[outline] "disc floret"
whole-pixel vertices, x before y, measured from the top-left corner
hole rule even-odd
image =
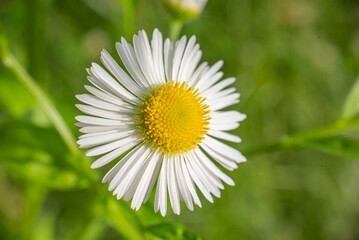
[[[142,131],[145,138],[151,145],[160,149],[163,153],[173,154],[187,152],[193,149],[202,141],[209,130],[210,111],[208,105],[204,103],[206,98],[199,96],[199,90],[188,86],[185,81],[183,83],[171,81],[159,87],[149,94],[144,103],[141,113]]]

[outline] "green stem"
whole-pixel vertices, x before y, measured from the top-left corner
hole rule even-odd
[[[244,156],[249,157],[261,154],[275,152],[277,151],[284,150],[284,146],[283,142],[279,141],[279,142],[272,143],[254,147],[246,149],[241,151],[242,152]]]
[[[23,191],[24,196],[23,199],[23,210],[22,229],[22,233],[24,237],[24,239],[31,239],[34,234],[33,229],[36,221],[40,212],[43,200],[45,193],[45,191],[41,186],[29,184],[25,184],[25,187]]]
[[[336,135],[345,131],[357,129],[359,128],[359,123],[351,120],[349,119],[340,119],[335,122],[326,126],[321,127],[306,131],[295,134],[288,136],[285,140],[285,142],[290,143],[292,139],[299,139],[299,138],[303,139],[308,138],[318,138]]]
[[[172,20],[170,23],[170,30],[169,34],[170,38],[172,41],[176,41],[178,38],[180,34],[181,30],[183,26],[183,21],[179,20]]]
[[[35,98],[40,107],[52,123],[59,134],[74,157],[75,157],[81,161],[71,161],[68,163],[76,169],[90,180],[95,180],[95,174],[89,171],[89,161],[85,156],[81,154],[76,144],[75,138],[62,117],[51,100],[15,57],[12,54],[9,50],[8,45],[7,39],[5,33],[2,23],[0,21],[0,59],[4,64],[32,94]]]
[[[131,39],[134,33],[135,24],[134,21],[135,8],[134,4],[132,0],[119,0],[119,1],[123,8],[123,17],[122,19],[124,34],[127,39]]]
[[[242,153],[247,157],[256,155],[261,154],[273,152],[287,150],[302,148],[301,146],[297,146],[296,143],[298,139],[318,138],[330,136],[338,134],[342,132],[359,128],[358,122],[352,122],[345,119],[339,119],[339,120],[329,125],[322,127],[306,131],[288,136],[276,142],[259,146],[253,147],[246,149],[242,150]]]
[[[80,153],[75,142],[75,139],[67,125],[62,117],[50,99],[45,93],[37,84],[34,80],[28,73],[25,69],[11,53],[12,52],[8,52],[8,54],[2,59],[5,66],[9,68],[22,84],[24,84],[33,95],[44,112],[48,117],[60,135],[71,152],[73,154],[76,156],[80,155]]]
[[[26,11],[27,17],[25,21],[26,31],[27,36],[32,36],[27,38],[26,39],[26,49],[28,57],[28,65],[27,69],[30,75],[40,83],[44,83],[46,79],[47,71],[46,50],[46,26],[47,8],[49,4],[49,0],[34,0],[30,1],[26,1]]]
[[[8,43],[6,38],[5,31],[3,27],[1,20],[0,22],[0,58],[3,59],[7,57],[8,53]]]
[[[97,214],[98,214],[112,225],[124,239],[135,240],[140,240],[145,239],[144,227],[139,217],[135,213],[134,211],[130,209],[122,202],[117,201],[115,197],[105,189],[101,189],[101,193],[100,191],[98,195],[97,205],[98,203]]]
[[[80,156],[80,152],[78,149],[73,135],[60,114],[50,99],[19,62],[12,54],[9,50],[7,40],[3,26],[0,21],[0,55],[1,59],[5,66],[11,70],[15,76],[19,79],[22,84],[24,84],[33,95],[44,112],[57,130],[72,154],[76,156]]]

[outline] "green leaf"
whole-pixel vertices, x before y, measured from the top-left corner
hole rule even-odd
[[[118,232],[120,234],[127,239],[142,239],[151,240],[170,239],[179,240],[184,239],[189,240],[193,239],[197,240],[201,238],[181,224],[169,222],[166,218],[161,217],[153,211],[153,207],[151,207],[151,211],[142,209],[139,211],[132,210],[129,203],[122,200],[118,200],[104,187],[99,194],[98,203],[95,208],[96,212],[110,223]],[[150,218],[153,220],[145,220],[145,218]],[[154,224],[149,224],[149,222],[154,222]],[[146,208],[145,205],[140,208]]]
[[[345,118],[351,118],[358,114],[359,114],[359,76],[356,81],[346,99],[343,106],[342,113],[342,117]]]
[[[109,230],[106,228],[108,228],[103,219],[102,219],[98,217],[89,222],[88,226],[86,226],[83,230],[83,231],[82,235],[80,239],[83,240],[89,240],[104,239],[104,237],[105,233]]]
[[[56,216],[50,213],[43,213],[43,214],[39,216],[38,220],[35,224],[33,231],[33,239],[40,240],[45,240],[54,239],[55,233],[55,223],[56,219],[55,218]]]
[[[317,138],[293,138],[286,141],[290,146],[294,146],[308,148],[339,156],[344,157],[350,158],[359,159],[359,140],[346,137],[338,135],[340,136],[319,137]]]
[[[10,149],[8,153],[0,153],[0,164],[4,166],[12,175],[26,181],[33,183],[52,189],[67,190],[77,188],[85,188],[89,186],[88,180],[79,176],[73,169],[70,169],[49,163],[52,161],[51,155],[30,149],[17,147],[16,150]],[[4,151],[1,147],[0,151]]]
[[[0,22],[0,58],[3,59],[7,57],[8,53],[8,44],[7,39],[6,37],[4,28],[2,22]]]
[[[122,200],[118,201],[115,196],[112,196],[105,187],[98,200],[97,209],[98,214],[102,215],[104,219],[106,219],[118,232],[120,234],[127,239],[131,239],[138,240],[144,239],[144,232],[142,224],[138,218],[133,210],[126,206]]]
[[[39,127],[27,122],[23,121],[17,121],[13,119],[7,119],[6,121],[0,122],[0,134],[3,138],[0,138],[0,147],[3,148],[7,147],[14,148],[18,146],[22,148],[29,148],[35,150],[40,150],[48,153],[56,157],[63,158],[69,151],[67,150],[65,145],[57,134],[53,129]],[[65,163],[61,159],[59,163]]]
[[[159,239],[188,240],[198,240],[202,239],[196,234],[188,229],[184,226],[180,224],[172,222],[167,222],[169,223],[162,223],[157,225],[151,226],[146,229],[147,231],[147,239]]]
[[[6,67],[13,72],[13,73],[18,79],[32,94],[36,99],[37,102],[46,115],[53,124],[55,128],[69,149],[75,156],[79,156],[80,152],[76,144],[75,138],[68,126],[66,124],[62,116],[57,109],[49,97],[37,83],[29,74],[24,67],[18,60],[15,56],[10,53],[5,57],[7,58],[2,59]]]
[[[12,118],[17,119],[22,119],[34,123],[39,126],[49,126],[50,122],[44,113],[38,106],[35,99],[23,85],[12,75],[10,71],[0,71],[0,107],[6,114]]]
[[[89,180],[81,175],[72,167],[66,163],[79,160],[70,154],[63,142],[54,130],[37,127],[25,122],[15,121],[0,122],[0,152],[0,164],[6,168],[12,175],[20,179],[52,189],[63,189],[83,188],[89,186]]]
[[[52,191],[51,197],[57,200],[57,201],[61,207],[59,215],[55,209],[56,220],[56,232],[55,238],[65,240],[72,240],[91,239],[83,235],[94,233],[93,238],[98,234],[102,235],[98,231],[97,226],[94,225],[94,220],[98,218],[95,212],[95,206],[97,202],[97,197],[96,184],[92,184],[91,188],[79,190],[78,189],[69,191]],[[44,205],[44,212],[51,211],[53,207],[47,208]],[[90,231],[89,233],[89,228],[94,228]],[[96,238],[99,239],[105,239],[103,238]]]

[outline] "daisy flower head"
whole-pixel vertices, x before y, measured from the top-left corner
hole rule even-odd
[[[226,88],[236,80],[232,78],[222,79],[223,74],[220,70],[224,61],[219,61],[210,67],[206,62],[199,64],[202,53],[193,35],[188,41],[185,35],[175,43],[168,39],[164,41],[160,32],[155,28],[150,42],[144,30],[133,36],[133,46],[123,38],[115,46],[125,68],[124,71],[105,49],[101,53],[101,61],[105,68],[95,63],[87,70],[90,84],[85,86],[89,93],[75,96],[84,104],[76,104],[77,108],[85,114],[75,117],[82,134],[77,141],[81,148],[92,148],[86,152],[86,156],[100,156],[90,167],[99,168],[116,159],[116,163],[103,178],[103,182],[109,182],[109,189],[118,199],[123,198],[127,201],[132,199],[131,207],[138,210],[143,202],[148,200],[153,188],[155,188],[155,199],[154,208],[164,216],[167,211],[167,192],[174,213],[180,214],[180,200],[184,202],[189,209],[193,210],[195,204],[202,207],[197,191],[201,192],[208,201],[213,202],[213,195],[220,198],[220,189],[224,188],[223,182],[229,185],[234,185],[233,180],[221,171],[218,165],[230,170],[237,168],[237,163],[246,161],[245,157],[237,150],[223,143],[218,139],[239,143],[241,138],[226,132],[237,128],[239,124],[247,116],[234,110],[224,111],[222,109],[239,102],[239,93],[235,93],[235,88]]]

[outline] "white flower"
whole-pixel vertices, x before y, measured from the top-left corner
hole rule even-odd
[[[207,2],[207,0],[165,0],[164,2],[167,7],[176,13],[177,17],[182,17],[186,18],[195,17],[202,12],[203,9]]]
[[[157,181],[154,208],[164,216],[167,210],[167,189],[174,214],[180,214],[180,201],[183,200],[189,209],[193,210],[193,203],[201,207],[201,203],[197,194],[196,186],[208,201],[213,202],[212,194],[220,198],[220,189],[224,188],[222,181],[230,185],[234,185],[233,180],[223,173],[212,160],[229,170],[237,169],[237,163],[247,161],[239,151],[223,143],[219,139],[239,143],[242,139],[226,132],[237,128],[239,124],[246,116],[236,111],[219,111],[222,109],[239,102],[239,93],[235,93],[235,88],[225,88],[235,82],[234,77],[221,80],[223,73],[219,71],[224,61],[219,61],[211,67],[205,62],[198,66],[202,53],[193,35],[187,43],[185,35],[175,43],[167,39],[163,42],[162,34],[156,28],[150,43],[144,30],[133,37],[133,47],[123,37],[120,43],[116,43],[116,49],[127,71],[126,73],[105,49],[101,54],[101,60],[107,70],[95,63],[88,70],[88,80],[93,84],[85,86],[89,93],[75,96],[86,105],[76,105],[85,115],[75,117],[83,134],[78,141],[80,148],[92,148],[86,152],[87,156],[101,156],[92,164],[91,168],[99,168],[118,158],[117,164],[103,177],[103,182],[109,182],[109,190],[116,194],[118,199],[123,198],[127,201],[132,198],[132,208],[139,209],[142,203],[147,201]]]

